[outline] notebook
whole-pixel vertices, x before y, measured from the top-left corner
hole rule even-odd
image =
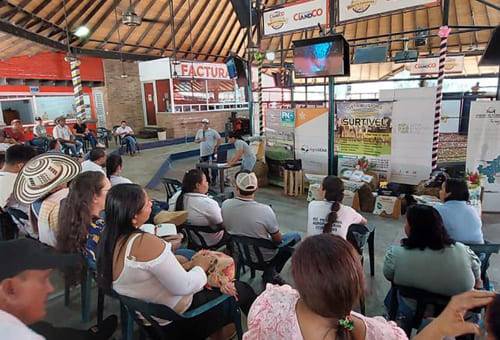
[[[140,227],[140,230],[155,235],[159,237],[163,237],[177,235],[177,229],[175,225],[175,224],[164,223],[162,224],[157,225],[149,224],[145,224]]]

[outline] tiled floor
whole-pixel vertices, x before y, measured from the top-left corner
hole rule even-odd
[[[382,273],[382,267],[385,250],[390,244],[399,242],[403,234],[402,228],[403,220],[394,220],[366,214],[369,223],[376,227],[375,240],[375,277],[369,277],[368,261],[365,261],[366,287],[366,315],[380,315],[384,312],[382,302],[389,286]],[[284,196],[279,188],[269,187],[260,190],[257,196],[257,200],[265,203],[271,204],[278,217],[282,231],[296,231],[304,233],[306,229],[307,205],[305,198],[292,198]],[[169,154],[196,148],[195,144],[184,144],[171,147],[167,147],[142,151],[137,157],[124,156],[124,170],[123,175],[142,185],[146,184]],[[57,325],[84,328],[92,324],[81,324],[80,317],[79,289],[75,289],[72,294],[72,305],[64,308],[62,294],[50,300],[47,319]],[[484,226],[484,233],[487,239],[495,243],[500,243],[500,214],[485,214],[483,218]],[[165,176],[181,179],[184,172],[196,164],[197,158],[192,158],[174,162],[172,168]],[[500,256],[496,255],[492,259],[489,273],[493,283],[496,287],[500,287]],[[106,314],[111,313],[118,314],[117,303],[106,299]],[[150,196],[160,199],[165,199],[164,188],[160,187],[154,190],[148,190]],[[251,283],[256,290],[263,289],[258,275]],[[283,273],[284,278],[291,282],[289,266],[286,266]],[[61,291],[60,279],[56,279],[56,284]],[[96,303],[95,297],[92,303]]]

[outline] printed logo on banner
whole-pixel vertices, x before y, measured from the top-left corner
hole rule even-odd
[[[320,146],[316,147],[308,145],[305,145],[303,144],[300,149],[301,151],[306,153],[311,152],[313,153],[316,152],[326,153],[327,152],[327,148],[321,147]]]
[[[280,115],[281,122],[283,126],[295,127],[295,113],[292,111],[282,111]]]
[[[373,0],[352,0],[351,4],[348,6],[347,7],[348,10],[352,10],[351,9],[358,14],[366,12],[370,7],[371,5],[375,3],[375,1]]]
[[[299,21],[308,19],[321,16],[323,15],[323,9],[321,8],[317,8],[312,10],[301,12],[294,14],[293,18],[295,21]]]
[[[270,18],[268,24],[272,29],[277,30],[281,29],[286,23],[287,21],[285,16],[285,12],[281,10],[276,10],[276,11],[270,14]]]

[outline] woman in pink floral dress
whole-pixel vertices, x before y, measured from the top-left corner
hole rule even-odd
[[[248,330],[244,336],[244,340],[276,340],[280,339],[295,340],[331,340],[335,339],[370,340],[384,340],[407,339],[406,333],[394,323],[379,317],[370,318],[354,312],[351,309],[358,303],[363,293],[364,281],[363,271],[359,255],[348,242],[340,237],[329,234],[322,234],[306,238],[296,250],[292,258],[292,273],[297,290],[287,285],[281,286],[268,285],[265,291],[260,295],[252,306],[248,318]]]

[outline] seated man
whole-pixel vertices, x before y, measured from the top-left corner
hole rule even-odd
[[[271,207],[267,205],[259,203],[255,201],[255,194],[258,188],[258,181],[255,173],[247,171],[239,171],[236,176],[236,198],[227,200],[222,205],[223,225],[230,234],[271,240],[278,246],[278,250],[264,249],[261,250],[265,261],[272,260],[273,266],[263,273],[263,280],[270,283],[279,284],[285,283],[279,275],[286,262],[291,256],[293,252],[293,246],[301,240],[299,233],[287,233],[282,235],[279,229],[279,225],[275,214]]]
[[[53,130],[53,137],[59,140],[63,148],[69,149],[73,156],[77,156],[81,154],[82,150],[83,142],[76,140],[71,130],[66,124],[66,120],[63,116],[55,120],[57,124]]]
[[[43,121],[41,117],[36,117],[35,120],[35,125],[33,129],[33,133],[34,137],[30,142],[31,145],[35,147],[40,149],[43,152],[47,151],[49,140],[46,129],[43,123]]]
[[[53,139],[49,141],[48,146],[48,153],[62,153],[62,146],[58,139]]]
[[[137,145],[136,139],[135,139],[133,130],[128,126],[126,121],[122,121],[120,126],[115,130],[114,134],[115,136],[119,136],[121,140],[121,143],[126,145],[128,150],[131,155],[134,155],[136,151],[136,143]]]
[[[106,164],[107,155],[106,154],[105,150],[101,148],[94,148],[96,149],[91,150],[89,154],[89,159],[84,161],[82,164],[82,172],[90,171],[94,171],[101,172],[105,175],[107,174],[103,168]]]
[[[15,142],[16,143],[22,143],[26,142],[25,130],[24,129],[21,120],[17,119],[15,119],[11,121],[11,129],[5,131],[7,138],[9,138]]]
[[[117,316],[110,316],[103,321],[100,327],[94,326],[89,331],[66,328],[56,328],[45,322],[36,324],[47,315],[46,306],[48,295],[55,290],[49,279],[53,268],[63,269],[75,265],[79,259],[74,255],[60,255],[55,253],[49,248],[34,240],[26,239],[16,239],[16,240],[0,242],[0,258],[9,260],[3,262],[0,268],[0,328],[2,333],[1,338],[5,340],[13,340],[30,339],[34,340],[53,339],[70,339],[74,340],[87,339],[109,339],[117,328]],[[31,329],[26,325],[31,325]]]

